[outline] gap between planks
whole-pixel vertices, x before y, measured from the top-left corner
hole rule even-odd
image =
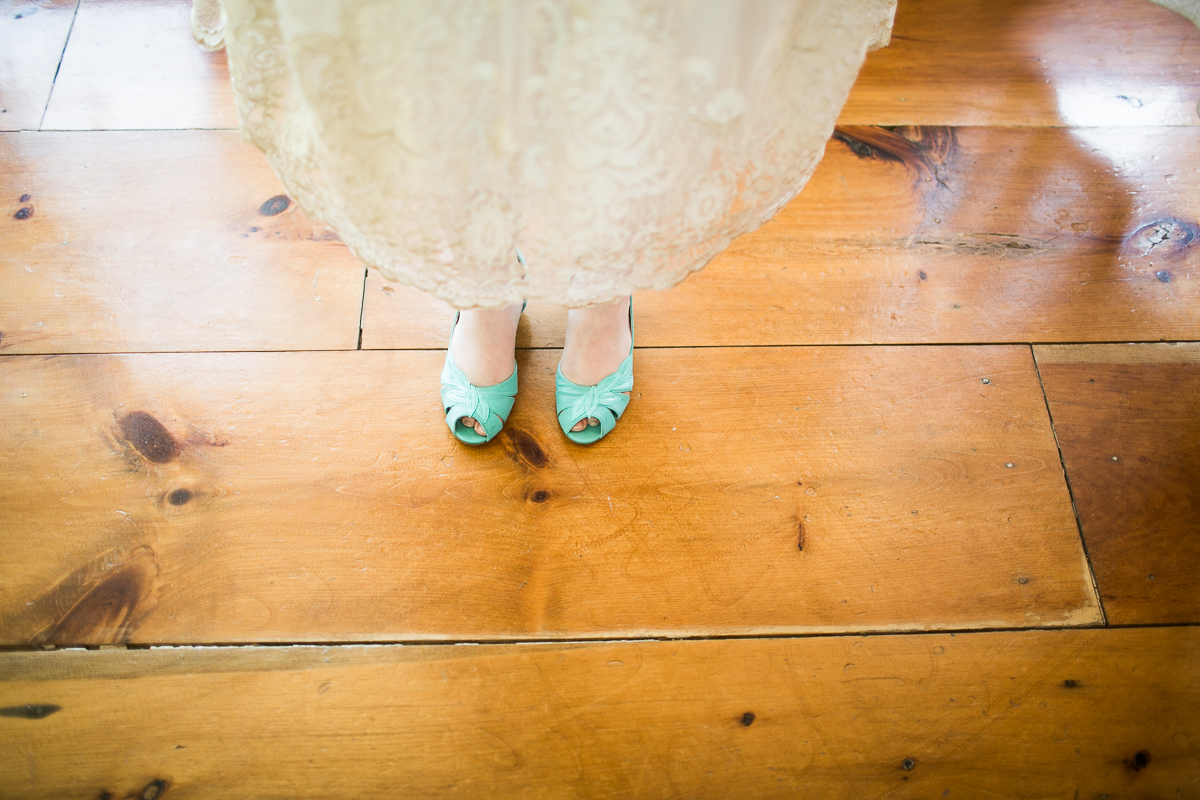
[[[1108,627],[1108,619],[1097,579],[1093,562],[1084,533],[1083,528],[1069,474],[1066,467],[1059,438],[1038,361],[1036,349],[1031,343],[1029,347],[1035,373],[1044,400],[1046,413],[1052,435],[1058,452],[1060,467],[1067,490],[1085,560],[1098,606],[1102,627]]]
[[[61,49],[55,71],[42,113],[39,118],[37,131],[40,132],[43,130],[42,125],[45,119],[59,74],[61,69],[66,50],[70,40],[71,33],[78,15],[78,11],[81,0],[76,0],[72,15],[72,19]]]
[[[707,344],[635,346],[636,351],[644,352],[678,350],[751,349],[909,348],[1010,347],[1107,345],[1151,345],[1200,344],[1200,340],[1179,339],[1134,341],[1126,340],[1098,341],[964,341],[938,342],[898,342],[815,343],[795,344]],[[164,350],[90,351],[58,351],[42,353],[0,353],[0,360],[33,357],[82,356],[161,355],[276,353],[282,354],[303,353],[404,352],[429,352],[444,351],[447,347],[393,347],[361,348],[361,328],[358,348],[329,348],[226,350]],[[518,347],[517,352],[561,351],[561,347]]]

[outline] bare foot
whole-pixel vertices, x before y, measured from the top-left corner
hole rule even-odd
[[[629,319],[630,297],[610,303],[569,310],[565,343],[561,364],[562,373],[568,380],[583,386],[595,385],[615,371],[629,354],[632,338]],[[580,420],[571,430],[577,432],[588,426],[600,425],[598,418],[590,417],[586,421]]]
[[[498,310],[477,309],[462,311],[455,329],[450,349],[455,363],[471,383],[477,386],[491,386],[509,378],[513,371],[516,332],[523,304],[517,303]],[[465,416],[461,421],[463,425],[474,428],[479,435],[486,436],[482,422]]]

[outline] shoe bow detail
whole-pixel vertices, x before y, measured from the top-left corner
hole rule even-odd
[[[480,387],[472,384],[454,362],[448,350],[441,378],[441,397],[447,424],[456,437],[467,444],[481,444],[491,440],[499,433],[512,410],[518,387],[517,370],[515,362],[512,376],[497,385]],[[465,417],[472,417],[484,428],[485,434],[481,436],[472,428],[467,428],[458,421]]]
[[[463,372],[456,367],[452,361],[448,361],[441,376],[443,405],[447,407],[453,407],[459,418],[470,417],[482,422],[490,418],[491,408],[476,386],[470,383]]]
[[[564,401],[569,403],[567,416],[574,420],[572,426],[581,419],[596,418],[601,407],[609,409],[620,406],[622,411],[629,398],[622,393],[631,390],[633,385],[632,360],[627,358],[615,372],[607,376],[597,385],[584,387],[564,379],[557,387],[561,398],[560,403]]]
[[[633,388],[632,353],[622,363],[617,371],[605,377],[599,384],[592,386],[583,386],[572,382],[563,375],[560,367],[556,376],[556,404],[560,426],[567,437],[579,444],[590,444],[609,433],[628,405],[630,398],[625,393]],[[599,426],[590,426],[579,432],[570,430],[579,422],[593,417],[599,421]]]

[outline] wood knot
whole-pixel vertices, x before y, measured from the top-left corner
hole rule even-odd
[[[146,786],[141,795],[142,800],[156,800],[166,791],[167,784],[164,780],[156,779],[151,782]]]
[[[13,214],[14,218],[18,220],[27,220],[33,215],[33,208],[26,205]]]
[[[278,195],[268,199],[260,206],[259,213],[264,216],[275,216],[287,210],[290,205],[290,198],[286,195]]]
[[[1135,773],[1147,767],[1150,762],[1150,754],[1146,751],[1142,750],[1137,752],[1134,756],[1132,760],[1125,762]]]
[[[1129,236],[1129,241],[1141,255],[1172,255],[1183,251],[1195,242],[1200,232],[1196,225],[1177,218],[1166,218],[1142,227]],[[1162,270],[1158,274],[1161,281]]]
[[[161,422],[147,412],[137,410],[120,419],[119,426],[121,434],[139,454],[154,463],[168,463],[178,455],[179,449],[174,438]]]
[[[743,726],[748,727],[754,723],[756,716],[753,712],[747,711],[740,718],[740,722]]]

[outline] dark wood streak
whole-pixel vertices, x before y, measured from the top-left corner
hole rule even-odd
[[[508,445],[507,451],[510,457],[519,463],[538,469],[543,469],[549,465],[550,460],[544,449],[532,435],[523,430],[504,428],[503,433],[504,442]]]
[[[21,718],[35,720],[45,718],[56,712],[61,710],[62,706],[51,704],[28,704],[23,705],[0,708],[0,717]]]
[[[1038,238],[1013,234],[989,233],[963,233],[940,236],[926,234],[913,238],[907,244],[911,247],[928,247],[969,256],[983,256],[1003,258],[1034,256],[1048,252],[1052,249],[1051,242]],[[927,274],[922,271],[919,275],[920,280],[926,280]]]
[[[155,554],[149,546],[142,545],[127,551],[111,551],[76,570],[35,601],[27,610],[26,618],[50,620],[28,638],[28,644],[41,645],[45,644],[66,645],[122,643],[129,641],[152,601],[153,587],[159,570]],[[5,627],[11,629],[11,620],[7,620]]]
[[[899,164],[911,171],[915,177],[931,179],[942,184],[938,171],[945,165],[956,150],[957,143],[954,129],[946,126],[918,126],[890,129],[872,126],[839,126],[834,130],[833,139],[846,144],[855,155],[861,158]]]

